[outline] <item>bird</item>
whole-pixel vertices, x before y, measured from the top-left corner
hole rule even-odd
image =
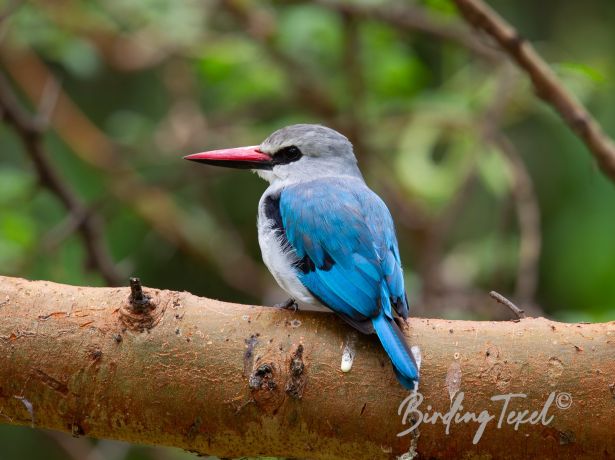
[[[270,183],[259,200],[257,220],[258,239],[263,261],[279,285],[291,297],[283,306],[296,306],[296,301],[328,308],[357,330],[366,334],[376,334],[389,358],[398,380],[403,387],[409,390],[415,389],[419,379],[419,369],[397,321],[408,318],[409,308],[394,223],[388,208],[381,198],[367,186],[359,169],[352,145],[348,138],[333,129],[317,124],[295,124],[276,130],[259,145],[217,150],[187,155],[185,159],[211,165],[251,170]]]

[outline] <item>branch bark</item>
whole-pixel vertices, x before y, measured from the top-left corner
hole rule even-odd
[[[178,292],[144,289],[150,300],[136,311],[131,307],[129,288],[86,288],[0,276],[0,421],[66,431],[79,435],[127,440],[134,443],[163,444],[224,457],[269,455],[330,459],[387,459],[402,455],[440,458],[488,456],[495,458],[596,458],[615,453],[612,385],[615,380],[615,324],[560,324],[540,318],[507,323],[412,319],[408,341],[419,346],[423,354],[421,391],[425,400],[420,410],[447,412],[457,390],[465,391],[462,412],[487,410],[497,418],[489,423],[478,445],[471,444],[478,423],[452,423],[447,435],[443,423],[423,423],[419,431],[401,438],[395,435],[407,428],[396,411],[407,394],[396,381],[389,363],[374,336],[355,337],[345,324],[326,314],[227,304]],[[568,410],[549,407],[549,425],[521,425],[517,431],[505,422],[497,429],[502,403],[489,400],[494,394],[523,393],[528,397],[511,402],[508,410],[541,410],[550,391],[570,392],[573,403]],[[339,371],[343,346],[354,348],[354,363],[349,373]]]
[[[556,110],[574,133],[580,138],[597,161],[605,174],[615,181],[615,144],[602,130],[600,125],[570,91],[568,91],[549,66],[540,56],[529,42],[524,39],[519,33],[496,12],[481,0],[454,0],[459,10],[467,22],[476,29],[482,30],[492,37],[519,67],[528,75],[531,80],[537,95]]]

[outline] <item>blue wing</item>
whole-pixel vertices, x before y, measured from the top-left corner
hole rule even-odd
[[[399,253],[392,219],[385,203],[360,180],[352,178],[322,178],[284,188],[280,196],[279,207],[282,224],[286,239],[295,252],[299,260],[296,266],[299,279],[313,295],[351,324],[363,332],[376,331],[392,361],[400,379],[415,380],[418,376],[414,360],[393,319],[393,310],[405,319],[409,314]]]
[[[387,316],[392,317],[390,304],[394,305],[399,315],[406,318],[408,314],[402,271],[392,219],[386,206],[378,196],[357,179],[326,178],[291,186],[284,189],[280,198],[280,212],[286,237],[301,262],[298,276],[305,286],[333,310],[356,320],[366,320],[377,316],[381,308],[385,308]],[[381,303],[382,297],[389,298],[390,302]]]

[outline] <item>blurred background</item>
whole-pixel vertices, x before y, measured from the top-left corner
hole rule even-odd
[[[535,97],[527,79],[483,37],[466,28],[450,0],[392,1],[108,0],[0,0],[0,96],[3,118],[0,128],[0,274],[80,285],[126,285],[128,276],[140,276],[146,286],[187,291],[232,302],[270,305],[286,299],[261,262],[255,227],[256,205],[267,184],[248,172],[219,169],[181,161],[182,155],[215,148],[258,144],[273,130],[297,122],[322,123],[350,137],[367,182],[388,204],[396,222],[409,297],[415,316],[479,319],[509,319],[512,313],[489,297],[489,290],[499,291],[530,313],[567,321],[602,321],[615,319],[615,189],[580,142],[552,110]],[[488,2],[531,40],[571,91],[585,104],[611,135],[615,135],[615,3],[607,0],[493,1]],[[0,426],[0,459],[175,459],[195,457],[181,451],[78,438],[27,428]]]

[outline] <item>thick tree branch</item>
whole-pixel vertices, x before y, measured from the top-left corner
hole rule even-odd
[[[193,451],[227,457],[267,455],[331,459],[386,459],[416,451],[424,458],[480,457],[501,458],[595,458],[615,452],[613,408],[615,404],[609,385],[615,382],[615,324],[560,324],[540,318],[507,323],[412,319],[408,341],[422,350],[421,410],[447,412],[458,390],[464,391],[463,412],[486,410],[499,417],[503,403],[489,400],[492,396],[511,393],[526,393],[527,398],[512,401],[509,410],[540,410],[551,391],[570,392],[573,403],[568,410],[558,409],[554,403],[547,413],[554,418],[548,425],[521,425],[517,431],[505,421],[499,430],[496,419],[489,423],[478,445],[471,444],[479,424],[452,422],[448,436],[442,423],[424,424],[412,435],[397,437],[411,422],[403,425],[397,411],[407,394],[396,381],[389,363],[374,336],[349,337],[350,329],[331,315],[227,304],[182,293],[144,288],[150,299],[147,307],[136,310],[129,304],[130,288],[86,288],[0,277],[0,413],[2,422],[46,427],[88,436],[176,446]],[[340,372],[341,351],[350,343],[355,355],[351,372]]]
[[[521,37],[517,31],[492,9],[481,0],[454,0],[462,15],[471,26],[484,31],[495,40],[520,68],[526,72],[531,80],[537,95],[555,109],[569,126],[581,139],[600,165],[605,174],[615,181],[615,144],[603,131],[599,124],[585,108],[562,83],[549,66],[538,54],[530,43]]]

